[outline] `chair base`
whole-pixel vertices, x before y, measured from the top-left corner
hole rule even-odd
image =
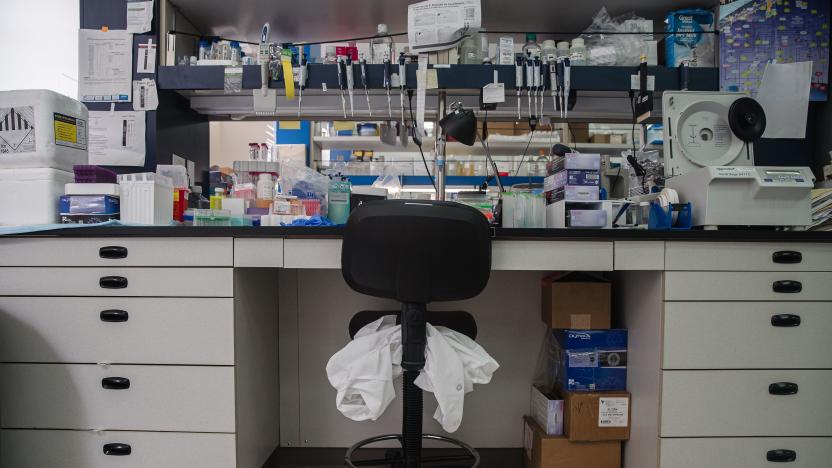
[[[439,455],[422,457],[421,463],[406,462],[401,456],[401,449],[389,449],[384,459],[359,460],[353,461],[352,459],[354,452],[374,443],[395,440],[402,444],[402,434],[388,434],[374,437],[360,441],[348,449],[345,456],[345,465],[350,468],[365,467],[376,467],[380,466],[400,468],[405,468],[426,466],[439,468],[444,467],[455,467],[478,468],[480,464],[480,457],[476,449],[461,441],[447,437],[429,434],[423,434],[421,439],[444,442],[456,447],[450,447],[466,451],[466,453],[458,455]]]

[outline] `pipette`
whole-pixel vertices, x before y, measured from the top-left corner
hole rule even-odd
[[[539,89],[539,115],[542,119],[544,113],[545,103],[544,105],[545,95],[545,91],[547,87],[547,69],[545,60],[541,56],[540,63],[540,68],[539,70],[541,85]]]
[[[550,79],[550,90],[553,101],[553,115],[557,111],[558,107],[557,82],[557,62],[554,56],[550,55],[548,58],[548,62]]]
[[[531,98],[532,92],[534,85],[534,62],[531,56],[531,52],[527,52],[528,55],[525,62],[526,66],[526,86],[528,101],[528,114],[530,118],[532,116],[531,107]]]
[[[563,104],[564,114],[564,118],[568,118],[568,104],[571,84],[570,79],[571,72],[570,71],[571,67],[569,58],[565,58],[564,61],[564,100]]]
[[[364,54],[360,54],[358,58],[360,59],[358,63],[361,69],[361,84],[364,88],[364,95],[367,96],[367,112],[369,112],[371,118],[373,115],[373,109],[370,105],[370,91],[367,85],[367,60],[364,59]]]
[[[307,72],[307,58],[306,54],[301,54],[298,81],[299,92],[298,107],[298,117],[302,116],[301,115],[303,92],[306,86],[308,73]]]
[[[338,78],[338,82],[340,90],[340,95],[342,103],[342,108],[345,120],[347,116],[346,109],[345,93],[347,85],[346,80],[346,68],[343,57],[338,57],[337,62]]]
[[[391,98],[390,94],[391,88],[391,63],[390,58],[385,52],[385,56],[383,61],[384,69],[384,73],[383,84],[386,91],[387,96],[388,112],[390,118],[392,118]]]
[[[538,116],[538,97],[539,91],[542,85],[541,80],[541,60],[536,56],[533,60],[533,66],[534,100],[534,114]]]
[[[348,55],[345,60],[345,65],[347,86],[350,106],[350,115],[354,117],[354,103],[353,99],[354,81],[354,72],[352,60]]]
[[[522,90],[524,83],[523,76],[524,78],[524,59],[521,55],[516,58],[516,78],[515,85],[517,97],[517,110],[518,120],[522,118],[521,113],[521,98]]]
[[[560,113],[560,117],[564,118],[563,96],[564,76],[564,66],[563,59],[558,59],[556,67],[557,67],[557,97],[558,95],[557,102]]]
[[[401,119],[402,129],[406,128],[405,127],[405,119],[404,96],[406,88],[406,77],[405,56],[402,51],[399,56],[398,67],[399,71],[400,89],[400,97]]]

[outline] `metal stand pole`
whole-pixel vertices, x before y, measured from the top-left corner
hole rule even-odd
[[[446,115],[446,92],[441,90],[438,93],[438,98],[437,111],[434,128],[435,136],[435,177],[437,192],[437,200],[446,200],[446,156],[445,152],[446,148],[446,140],[439,122]]]

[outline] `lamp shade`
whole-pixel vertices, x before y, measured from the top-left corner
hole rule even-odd
[[[439,124],[449,141],[456,141],[467,146],[473,146],[476,140],[477,128],[477,122],[474,113],[470,110],[463,109],[460,104],[454,105],[454,110],[441,119]]]

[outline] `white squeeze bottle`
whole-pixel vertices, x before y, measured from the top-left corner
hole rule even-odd
[[[393,39],[387,35],[388,33],[388,28],[386,24],[382,23],[377,25],[377,33],[378,37],[372,39],[370,45],[370,62],[373,64],[382,64],[385,57],[392,59],[393,55]]]

